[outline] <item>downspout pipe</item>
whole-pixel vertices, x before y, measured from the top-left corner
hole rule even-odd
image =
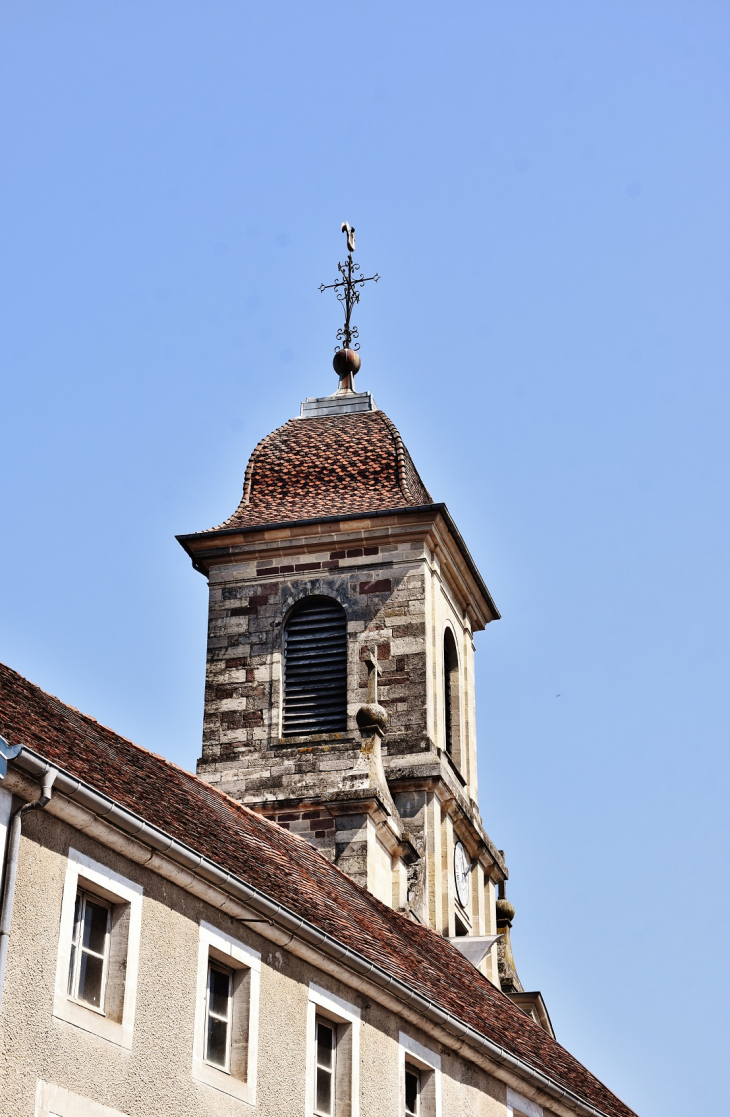
[[[10,932],[12,917],[22,823],[24,816],[34,810],[43,810],[53,795],[53,787],[57,774],[56,768],[48,767],[42,776],[42,783],[40,795],[36,800],[23,805],[12,814],[9,823],[9,838],[2,896],[2,906],[0,914],[0,1011],[1,1011]]]

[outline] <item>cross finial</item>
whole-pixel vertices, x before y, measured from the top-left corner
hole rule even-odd
[[[338,263],[338,269],[342,278],[331,285],[319,285],[320,292],[330,289],[335,289],[338,300],[343,304],[345,319],[344,324],[336,334],[338,344],[335,349],[337,355],[342,351],[348,355],[345,363],[351,366],[347,374],[351,378],[360,366],[359,357],[354,356],[359,348],[357,327],[351,325],[351,315],[353,307],[360,299],[360,288],[368,281],[378,281],[380,277],[377,273],[369,277],[358,275],[361,266],[353,261],[353,253],[355,249],[355,229],[344,221],[340,230],[346,234],[348,256],[345,263]],[[335,368],[342,363],[342,359],[335,357]]]

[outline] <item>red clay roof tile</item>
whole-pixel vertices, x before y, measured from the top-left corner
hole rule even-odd
[[[290,420],[267,436],[254,449],[246,470],[242,500],[233,515],[218,527],[255,526],[283,521],[362,513],[429,504],[431,499],[393,423],[381,410],[342,415]]]

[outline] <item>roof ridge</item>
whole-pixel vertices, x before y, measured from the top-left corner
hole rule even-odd
[[[69,711],[120,739],[160,759],[165,760],[160,754],[154,753],[121,734],[80,709],[65,702],[57,696],[46,690],[0,660],[0,668],[4,669],[45,697],[50,699]]]
[[[276,435],[296,420],[290,419],[259,440],[250,454],[245,473],[241,500],[232,514],[220,524],[208,529],[203,530],[212,531],[222,529],[231,525],[241,510],[250,504],[253,481],[253,472],[256,456],[266,443]]]
[[[243,494],[239,507],[250,503],[251,494],[253,482],[253,469],[254,459],[265,443],[271,439],[277,434],[296,420],[290,419],[283,424],[262,438],[256,445],[249,458],[244,477]]]
[[[386,428],[389,432],[393,441],[396,455],[398,481],[402,492],[408,503],[416,503],[409,489],[406,473],[405,460],[405,447],[399,431],[391,419],[382,410],[379,413]]]
[[[214,793],[227,805],[232,805],[242,813],[262,821],[268,826],[274,827],[278,833],[282,829],[278,824],[255,811],[239,800],[163,755],[152,750],[123,735],[76,707],[72,706],[53,694],[47,691],[0,660],[0,668],[6,670],[45,698],[60,706],[62,710],[71,712],[128,745],[151,757],[195,783],[205,790]],[[290,837],[302,842],[321,856],[317,850],[296,833],[287,831]]]

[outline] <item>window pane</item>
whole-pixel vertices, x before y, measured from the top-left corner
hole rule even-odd
[[[104,952],[107,929],[108,909],[104,906],[93,902],[87,897],[85,907],[83,935],[83,946],[99,954],[103,954]]]
[[[103,958],[98,957],[82,952],[80,963],[80,970],[78,990],[78,998],[95,1007],[100,1007],[101,1001],[103,965]]]
[[[210,1062],[221,1067],[226,1067],[228,1054],[228,1024],[224,1021],[209,1017],[208,1022],[207,1048],[206,1057]]]
[[[333,1048],[334,1032],[333,1028],[321,1022],[317,1022],[317,1063],[319,1067],[332,1068]]]
[[[418,1115],[419,1080],[419,1073],[413,1068],[407,1066],[405,1074],[405,1103],[406,1113],[410,1115]]]
[[[447,753],[451,754],[453,750],[452,693],[452,689],[451,674],[452,670],[451,657],[451,650],[449,642],[449,635],[447,631],[444,638],[444,696],[445,718],[445,741]]]
[[[316,1110],[317,1114],[328,1115],[332,1114],[332,1085],[333,1077],[332,1072],[321,1067],[318,1067],[316,1077]]]
[[[209,1013],[228,1019],[230,989],[230,975],[226,972],[215,969],[211,967],[209,973]]]

